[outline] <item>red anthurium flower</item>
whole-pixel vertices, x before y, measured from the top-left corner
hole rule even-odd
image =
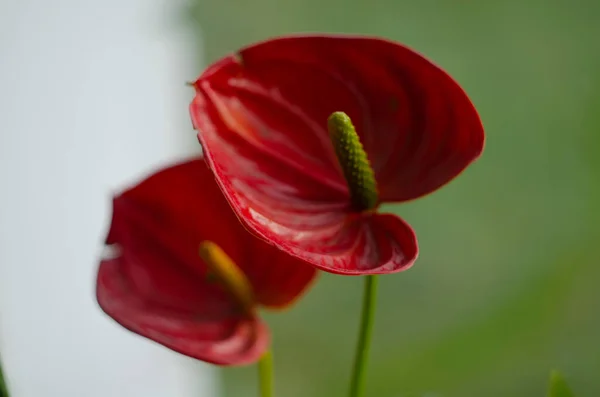
[[[112,224],[106,241],[107,245],[114,247],[115,256],[101,260],[97,280],[97,299],[102,309],[125,328],[183,354],[218,365],[240,365],[256,361],[267,348],[269,336],[266,327],[257,316],[256,309],[259,305],[274,308],[286,307],[305,290],[315,275],[315,269],[275,248],[247,232],[232,212],[204,162],[198,159],[162,170],[114,199]]]
[[[295,36],[274,39],[248,47],[213,64],[193,83],[197,93],[190,107],[191,116],[208,163],[228,201],[244,224],[257,235],[286,252],[326,271],[343,274],[375,274],[396,272],[410,267],[419,255],[414,230],[399,217],[374,211],[380,203],[408,201],[431,193],[454,178],[479,156],[484,146],[483,128],[477,113],[467,96],[455,81],[442,70],[415,52],[399,44],[376,38],[337,36]],[[364,150],[358,141],[349,146],[345,137],[335,132],[337,122],[351,126],[349,120],[334,119],[328,120],[334,112],[344,112],[352,121]],[[359,198],[366,188],[367,206]]]

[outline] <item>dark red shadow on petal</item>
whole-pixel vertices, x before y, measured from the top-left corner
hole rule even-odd
[[[378,171],[378,180],[381,200],[398,202],[412,200],[435,191],[452,180],[481,155],[485,140],[483,128],[479,117],[473,105],[463,90],[450,76],[423,58],[416,57],[410,60],[396,59],[397,65],[405,60],[406,90],[410,99],[412,111],[411,128],[393,146],[393,153]],[[382,116],[376,120],[385,120]]]

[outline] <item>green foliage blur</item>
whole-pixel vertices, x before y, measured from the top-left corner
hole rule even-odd
[[[4,378],[4,373],[2,367],[2,363],[0,360],[0,397],[8,397],[8,392],[5,379]]]
[[[548,393],[548,397],[574,397],[574,396],[562,374],[554,370],[551,374]]]
[[[600,44],[600,1],[533,0],[476,1],[458,0],[378,0],[371,2],[356,0],[196,0],[185,15],[203,36],[205,64],[250,43],[280,34],[304,32],[335,32],[379,35],[405,43],[435,61],[460,82],[478,108],[487,132],[487,146],[482,158],[451,184],[422,200],[386,208],[406,218],[419,235],[421,254],[416,266],[406,272],[381,278],[373,346],[367,379],[367,395],[375,397],[527,397],[547,395],[549,370],[559,368],[578,397],[600,396],[600,288],[600,241]],[[362,279],[323,275],[313,290],[290,312],[266,315],[274,334],[277,395],[285,397],[326,397],[346,395],[359,320]],[[223,370],[225,397],[256,396],[256,367]]]

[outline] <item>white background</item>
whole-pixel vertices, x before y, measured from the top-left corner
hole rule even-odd
[[[0,354],[12,397],[147,397],[214,396],[216,383],[213,368],[178,355],[120,328],[100,311],[94,299],[94,279],[98,259],[109,220],[110,194],[149,172],[152,167],[199,151],[186,109],[193,92],[183,84],[199,72],[197,63],[198,41],[181,27],[181,4],[172,0],[1,0],[0,5]]]

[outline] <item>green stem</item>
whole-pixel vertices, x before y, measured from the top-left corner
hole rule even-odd
[[[355,355],[355,357],[349,397],[362,397],[364,394],[364,387],[367,361],[370,347],[371,337],[374,322],[374,318],[377,289],[377,275],[370,275],[365,278],[363,301],[360,330],[358,342]]]
[[[267,350],[259,361],[258,364],[259,377],[260,397],[274,397],[274,389],[273,362],[271,350]]]
[[[9,397],[8,390],[5,381],[4,375],[2,369],[2,364],[0,360],[0,397]]]

